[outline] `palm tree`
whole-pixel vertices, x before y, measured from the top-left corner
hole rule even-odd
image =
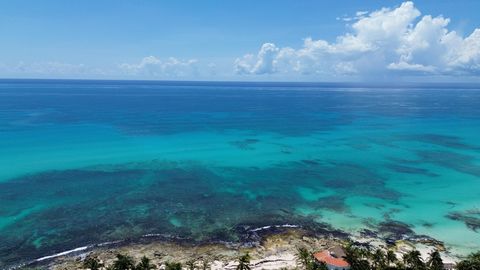
[[[384,252],[380,249],[376,249],[375,252],[372,253],[371,256],[373,263],[373,268],[378,270],[383,269],[385,268],[386,264],[386,256]]]
[[[150,259],[145,256],[141,259],[140,263],[138,263],[135,269],[136,270],[150,270],[155,269],[155,266],[150,263]]]
[[[210,269],[210,265],[208,259],[207,261],[206,259],[202,261],[202,265],[201,269],[203,270],[207,270]]]
[[[249,267],[251,257],[250,257],[249,253],[246,253],[246,254],[240,257],[238,261],[239,261],[239,263],[237,267],[236,266],[236,270],[249,270],[251,269],[250,266]]]
[[[395,254],[392,250],[388,250],[386,254],[386,262],[387,266],[391,266],[391,264],[397,262],[397,258]]]
[[[93,257],[89,257],[85,259],[83,263],[83,267],[92,270],[99,270],[102,266],[103,268],[103,263],[102,263],[97,259],[99,258]]]
[[[345,247],[345,254],[344,258],[350,265],[354,265],[356,262],[360,260],[360,256],[357,248],[354,247],[350,245],[349,245]]]
[[[195,265],[196,261],[192,259],[193,260],[190,260],[185,263],[188,269],[189,270],[193,270],[195,269]]]
[[[362,259],[353,266],[351,268],[354,270],[371,270],[372,268],[369,263],[368,260]]]
[[[182,270],[182,265],[181,263],[171,262],[166,262],[165,265],[165,270]]]
[[[418,270],[424,270],[427,268],[422,260],[420,252],[417,250],[413,250],[403,255],[403,259],[404,263],[407,268],[407,269]]]
[[[476,270],[480,269],[480,251],[475,253],[470,254],[467,258],[458,263],[456,267],[457,269],[458,270]]]
[[[119,254],[116,255],[117,258],[113,265],[113,270],[134,270],[135,268],[135,264],[134,260],[130,256]]]
[[[346,254],[344,258],[350,265],[352,270],[370,270],[371,268],[369,263],[364,257],[366,253],[366,252],[360,249],[350,245],[349,245],[345,247],[345,252]]]
[[[444,268],[443,261],[440,254],[437,250],[436,250],[431,253],[430,254],[429,260],[427,261],[427,265],[429,270],[443,270]]]
[[[311,266],[312,262],[312,257],[310,253],[306,248],[302,247],[298,248],[297,249],[296,258],[298,263],[303,266],[304,269],[306,270]]]

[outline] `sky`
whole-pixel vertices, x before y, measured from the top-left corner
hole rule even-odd
[[[439,0],[407,2],[384,0],[345,1],[289,0],[248,0],[236,1],[214,0],[41,0],[1,0],[0,5],[0,78],[59,78],[94,79],[208,80],[263,81],[416,81],[480,82],[480,0]]]

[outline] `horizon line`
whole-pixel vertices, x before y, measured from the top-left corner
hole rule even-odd
[[[318,86],[341,86],[350,88],[369,87],[384,87],[388,88],[409,87],[420,87],[433,86],[437,87],[446,86],[461,86],[469,88],[480,88],[480,82],[394,82],[368,82],[364,81],[360,82],[352,81],[273,81],[248,81],[226,80],[185,80],[141,79],[102,79],[68,78],[0,78],[0,82],[11,82],[32,81],[43,82],[64,81],[87,82],[114,82],[137,83],[141,82],[145,83],[160,84],[194,85],[203,84],[229,85],[230,84],[257,85],[280,86],[309,86],[313,87]]]

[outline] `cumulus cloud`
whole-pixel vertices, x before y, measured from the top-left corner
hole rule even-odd
[[[275,68],[274,63],[279,50],[274,44],[270,43],[266,43],[262,45],[262,46],[256,58],[252,54],[247,55],[242,59],[236,59],[235,65],[237,73],[257,73],[255,74],[271,73],[275,72]],[[254,65],[249,64],[254,60]]]
[[[172,57],[165,60],[162,60],[154,56],[144,57],[139,63],[130,64],[126,63],[121,64],[119,67],[121,70],[130,75],[136,75],[152,77],[182,77],[194,75],[197,71],[197,60],[193,59],[187,60],[180,60],[176,58]]]
[[[350,30],[346,33],[337,37],[335,42],[305,38],[302,48],[278,47],[272,43],[264,43],[257,54],[248,54],[235,60],[234,66],[237,73],[242,74],[264,74],[279,73],[339,75],[362,75],[407,73],[412,74],[471,75],[480,73],[480,27],[467,37],[463,37],[454,31],[450,31],[448,27],[450,20],[441,16],[422,15],[412,2],[405,2],[394,8],[384,8],[371,12],[359,12],[352,18],[346,18],[342,20],[353,22],[349,26]]]

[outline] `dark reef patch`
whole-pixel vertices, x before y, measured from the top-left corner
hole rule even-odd
[[[256,149],[252,146],[255,144],[259,142],[259,140],[257,139],[243,139],[245,140],[235,141],[230,142],[230,144],[239,148],[239,149],[246,150],[254,150]]]
[[[451,201],[447,201],[444,203],[450,206],[450,208],[453,208],[457,206],[457,203]]]
[[[409,241],[413,243],[421,243],[443,248],[444,244],[443,242],[426,235],[419,235],[415,233],[411,225],[399,221],[391,220],[387,220],[380,223],[375,226],[375,230],[378,231],[377,237],[379,237],[385,241],[388,245],[394,245],[396,241],[401,240],[405,240]]]
[[[414,166],[418,165],[418,161],[417,160],[409,159],[400,158],[394,157],[388,157],[388,160],[394,163],[399,164],[405,165],[403,164],[413,165],[411,166],[416,165]]]
[[[368,229],[362,229],[361,231],[360,229],[360,234],[362,237],[369,238],[376,238],[378,237],[378,233],[372,230]]]
[[[396,191],[385,187],[386,179],[376,173],[368,168],[352,163],[329,162],[331,163],[319,169],[318,173],[323,179],[323,184],[327,187],[337,190],[340,193],[349,194],[364,195],[389,200],[397,200],[401,195]]]
[[[307,165],[313,165],[311,166],[315,165],[319,165],[320,163],[318,161],[310,159],[306,160],[301,160],[301,162]]]
[[[368,143],[362,142],[351,142],[347,145],[354,149],[358,150],[363,151],[369,150],[371,147]]]
[[[440,175],[433,173],[426,169],[409,166],[394,164],[387,164],[386,167],[387,168],[395,172],[407,174],[412,174],[423,175],[432,177],[436,177]]]
[[[314,160],[303,160],[278,164],[271,167],[211,167],[192,162],[177,163],[154,160],[145,162],[135,162],[116,165],[99,165],[81,169],[49,171],[20,177],[0,183],[0,212],[16,218],[12,220],[11,224],[0,229],[0,233],[6,236],[0,244],[0,266],[19,262],[20,258],[31,259],[89,244],[127,239],[135,239],[144,235],[164,234],[199,241],[214,241],[241,242],[247,239],[236,229],[239,224],[252,224],[264,226],[293,223],[309,230],[337,234],[341,233],[321,223],[313,222],[312,216],[302,217],[296,214],[298,205],[305,205],[313,209],[325,209],[347,214],[350,210],[346,204],[344,194],[375,197],[394,202],[401,195],[386,187],[384,178],[367,168],[353,163],[321,162]],[[293,188],[292,184],[316,190],[332,190],[333,194],[314,200],[306,200]]]
[[[331,210],[337,212],[343,213],[348,212],[350,211],[349,207],[346,205],[345,201],[346,197],[341,195],[333,195],[329,196],[320,198],[317,201],[319,209],[320,208]]]
[[[419,162],[436,164],[437,165],[461,172],[475,176],[480,177],[480,165],[475,164],[473,156],[447,151],[425,151],[417,151],[417,154],[420,158]]]
[[[393,209],[388,209],[388,211],[385,211],[383,214],[384,219],[386,220],[390,220],[393,214],[395,214],[400,212],[403,210],[396,208],[391,208]]]
[[[385,205],[380,203],[364,203],[365,206],[379,210],[384,209],[385,207]]]
[[[0,183],[0,212],[16,218],[7,226],[0,229],[3,238],[0,244],[0,266],[17,263],[22,259],[28,260],[89,244],[128,239],[134,239],[147,235],[167,235],[185,238],[195,241],[216,241],[239,242],[247,240],[236,228],[240,224],[262,225],[295,224],[312,231],[342,235],[339,231],[320,223],[312,221],[312,217],[302,217],[296,214],[296,206],[305,204],[314,209],[322,208],[340,212],[348,212],[344,196],[334,195],[314,201],[307,201],[292,188],[292,183],[309,188],[330,187],[337,194],[358,194],[362,195],[395,194],[391,199],[398,198],[396,194],[384,187],[384,179],[365,168],[354,164],[333,163],[291,162],[268,168],[252,167],[210,167],[191,162],[178,163],[155,160],[115,165],[101,165],[72,170],[50,171],[24,176]],[[355,182],[365,185],[359,189]],[[22,211],[29,212],[21,216]]]
[[[390,220],[388,220],[378,224],[377,228],[379,232],[380,233],[386,235],[386,237],[391,238],[398,240],[400,239],[404,239],[410,236],[414,235],[414,232],[410,225],[407,224],[402,222]]]
[[[435,225],[435,223],[430,223],[432,222],[423,221],[421,225],[426,228],[433,228]]]
[[[468,228],[476,232],[480,231],[480,210],[478,209],[471,209],[473,210],[469,210],[462,212],[456,211],[458,212],[452,212],[446,215],[446,217],[452,220],[459,221],[463,222]]]
[[[479,146],[468,144],[462,141],[461,137],[447,135],[437,134],[418,134],[416,135],[410,135],[400,136],[399,139],[417,141],[430,144],[451,148],[462,150],[480,150]]]

